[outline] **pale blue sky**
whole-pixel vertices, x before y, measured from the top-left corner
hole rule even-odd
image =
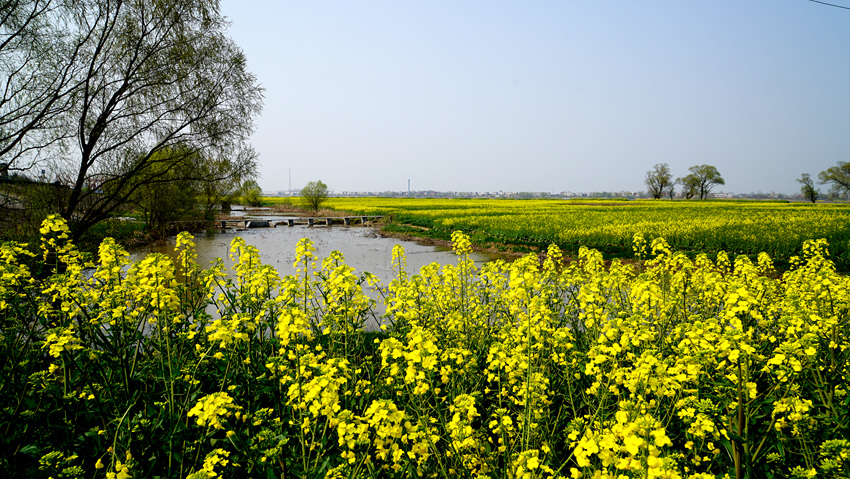
[[[727,182],[714,191],[796,193],[801,173],[816,174],[840,161],[850,161],[850,11],[801,0],[656,0],[448,1],[222,0],[223,13],[233,22],[229,33],[241,47],[265,91],[265,107],[251,141],[260,154],[260,185],[266,190],[287,190],[290,168],[293,190],[319,178],[335,191],[406,190],[409,178],[412,190],[493,191],[645,191],[644,174],[656,163],[669,162],[675,176],[684,176],[691,165],[706,163],[716,166]]]

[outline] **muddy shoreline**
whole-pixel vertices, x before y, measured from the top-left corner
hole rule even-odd
[[[427,236],[418,236],[414,234],[407,233],[386,231],[382,228],[383,224],[379,224],[374,227],[377,234],[382,237],[414,242],[429,246],[439,247],[451,250],[453,246],[451,241]],[[473,252],[489,254],[509,262],[513,261],[529,254],[529,252],[521,252],[504,249],[500,249],[494,246],[484,247],[472,244]],[[545,252],[534,252],[538,257],[541,262],[545,259]],[[508,245],[502,245],[508,247]]]

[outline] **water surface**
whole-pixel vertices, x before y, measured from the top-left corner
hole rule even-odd
[[[392,248],[399,243],[404,247],[407,260],[407,270],[409,274],[417,274],[421,267],[434,262],[441,264],[457,264],[457,256],[450,250],[397,239],[380,237],[374,229],[366,227],[322,226],[307,227],[303,226],[279,226],[275,228],[263,228],[240,230],[196,236],[195,240],[199,266],[207,269],[214,258],[222,258],[229,269],[233,263],[229,257],[230,243],[234,237],[242,237],[246,243],[257,247],[261,255],[261,261],[274,267],[281,276],[294,274],[295,249],[299,240],[309,237],[316,249],[317,265],[334,250],[340,251],[344,256],[346,264],[354,268],[358,275],[365,271],[373,274],[380,279],[382,285],[387,285],[393,277],[392,266]],[[140,259],[146,254],[152,252],[164,253],[176,258],[173,251],[176,241],[172,239],[163,244],[150,246],[133,254],[134,261]],[[472,253],[471,258],[479,266],[495,257],[480,253]]]

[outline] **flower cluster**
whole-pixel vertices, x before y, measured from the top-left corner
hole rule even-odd
[[[196,415],[196,421],[199,426],[206,427],[212,427],[216,429],[222,429],[223,427],[221,420],[232,415],[236,411],[242,408],[234,403],[234,399],[225,392],[220,392],[208,395],[200,399],[192,409],[188,411],[187,416],[191,417]]]

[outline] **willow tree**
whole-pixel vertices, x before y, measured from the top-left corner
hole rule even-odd
[[[175,173],[185,180],[232,182],[256,174],[256,156],[246,142],[253,130],[253,117],[261,110],[262,90],[247,68],[243,51],[225,34],[227,24],[215,0],[68,0],[60,4],[65,14],[46,18],[58,34],[43,40],[64,52],[76,52],[72,56],[64,55],[72,89],[63,108],[50,123],[43,123],[55,148],[51,149],[50,176],[69,186],[60,213],[69,221],[75,238],[121,208],[146,184],[174,180]],[[178,149],[210,162],[211,167],[175,170],[180,163],[164,152]]]
[[[830,185],[830,192],[839,195],[847,195],[850,191],[850,163],[841,161],[839,161],[836,166],[831,167],[826,170],[819,173],[818,177],[821,184],[826,184]]]
[[[724,185],[725,181],[715,167],[706,164],[692,166],[688,169],[691,173],[676,181],[684,186],[683,194],[688,200],[697,193],[700,199],[706,199],[715,185]]]
[[[306,206],[314,211],[318,212],[318,211],[321,206],[328,198],[328,187],[320,180],[314,182],[312,181],[307,184],[300,192]]]
[[[796,181],[801,184],[801,193],[803,198],[811,202],[811,203],[815,203],[820,196],[820,192],[815,186],[814,181],[808,173],[803,173],[799,179]]]
[[[37,167],[42,159],[41,153],[62,139],[55,129],[50,128],[69,107],[72,93],[79,87],[80,73],[83,67],[79,51],[72,42],[65,42],[68,32],[63,26],[71,12],[65,0],[9,0],[0,2],[0,158],[5,170],[14,174]]]
[[[195,170],[202,161],[198,154],[182,148],[161,149],[156,153],[151,167],[145,169],[144,173],[136,176],[137,187],[133,195],[128,198],[129,204],[142,214],[147,230],[163,236],[172,232],[174,225],[184,226],[186,221],[194,221],[204,219],[204,209],[200,202],[203,197],[200,182],[192,179],[195,175]]]
[[[653,198],[658,199],[664,196],[671,195],[675,184],[668,163],[660,163],[653,166],[653,169],[646,172],[645,183],[648,189],[648,192]]]

